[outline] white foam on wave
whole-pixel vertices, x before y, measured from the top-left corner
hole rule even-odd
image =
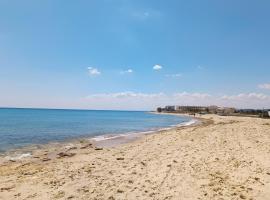
[[[126,135],[121,134],[117,135],[103,135],[94,137],[89,140],[93,140],[97,142],[101,141],[114,139],[125,136]]]
[[[6,156],[5,159],[14,161],[23,159],[24,158],[30,157],[33,155],[30,153],[22,153],[24,154],[20,154],[15,156]]]
[[[90,138],[90,140],[94,140],[95,142],[99,142],[101,141],[117,139],[127,137],[136,137],[140,135],[144,135],[149,134],[160,130],[147,130],[149,131],[134,132],[130,132],[114,135],[104,135],[96,136],[92,138]]]
[[[189,120],[191,121],[184,122],[177,125],[175,126],[179,127],[184,126],[188,126],[192,125],[199,122],[197,121],[199,120],[193,119]]]
[[[157,129],[150,130],[146,131],[136,132],[128,132],[124,134],[110,135],[104,135],[96,136],[92,138],[89,139],[96,142],[99,142],[109,140],[118,139],[124,137],[137,137],[135,136],[150,134],[158,131],[162,131],[169,130],[173,127],[178,127],[189,126],[194,124],[198,122],[198,120],[192,119],[192,120],[168,127]]]

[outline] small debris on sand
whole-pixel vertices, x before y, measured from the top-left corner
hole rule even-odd
[[[59,152],[61,153],[57,154],[58,156],[58,158],[67,157],[72,157],[76,155],[75,153]]]

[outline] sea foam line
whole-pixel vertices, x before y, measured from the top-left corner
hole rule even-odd
[[[14,161],[23,159],[24,158],[30,157],[33,155],[30,153],[25,153],[15,156],[6,156],[5,159]]]
[[[173,125],[170,127],[166,127],[158,129],[145,131],[137,132],[129,132],[124,134],[110,135],[102,135],[93,137],[88,140],[91,140],[97,142],[108,140],[119,139],[117,138],[126,137],[135,137],[140,135],[144,135],[160,131],[170,130],[173,127],[180,127],[189,126],[194,124],[198,122],[198,120],[193,119],[187,122],[183,122],[179,124],[175,125]]]
[[[184,126],[188,126],[198,123],[198,120],[194,119],[189,120],[191,121],[184,122],[177,125],[175,126],[179,127]]]

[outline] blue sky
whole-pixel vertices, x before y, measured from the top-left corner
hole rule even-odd
[[[169,104],[188,105],[186,104],[203,105],[216,104],[222,106],[250,107],[255,108],[270,107],[270,2],[265,0],[254,1],[210,0],[201,1],[197,0],[167,0],[104,0],[76,1],[52,0],[44,1],[34,0],[16,1],[0,0],[0,106],[19,107],[85,108],[90,109],[117,109],[146,110]]]

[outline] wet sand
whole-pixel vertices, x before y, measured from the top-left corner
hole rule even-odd
[[[36,150],[32,158],[25,158],[18,161],[8,161],[0,164],[0,199],[108,199],[220,199],[270,199],[270,120],[244,117],[224,117],[213,115],[204,115],[202,120],[203,124],[187,127],[178,127],[141,137],[131,142],[111,147],[96,147],[87,140],[80,141],[67,145],[56,145]]]

